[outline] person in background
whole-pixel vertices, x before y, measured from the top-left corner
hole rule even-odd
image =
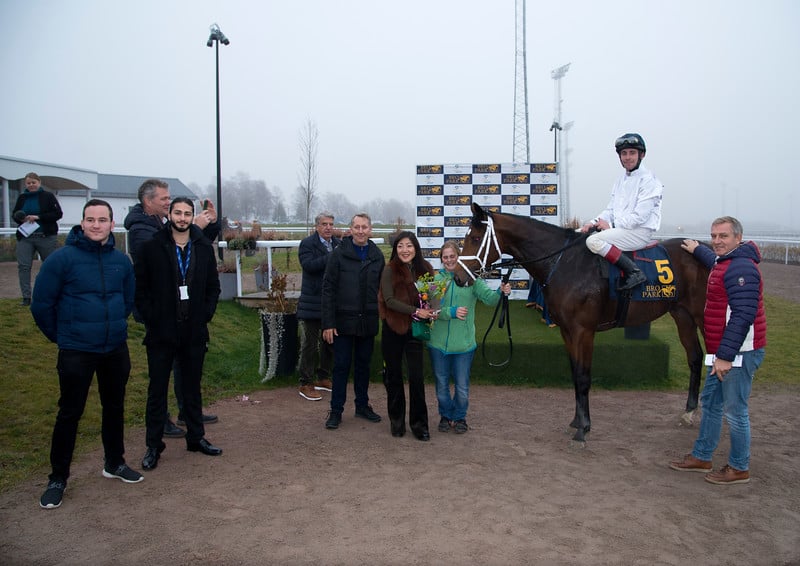
[[[31,172],[24,177],[25,190],[20,193],[12,212],[13,219],[22,229],[31,228],[32,232],[24,232],[18,228],[16,235],[17,241],[16,250],[19,284],[22,298],[19,306],[31,306],[31,271],[34,257],[37,251],[43,262],[57,247],[58,220],[62,218],[63,213],[56,196],[41,187],[41,180],[38,174]]]
[[[130,211],[123,222],[128,234],[128,247],[131,258],[135,264],[142,245],[154,237],[168,221],[168,216],[171,200],[168,182],[157,179],[147,179],[138,189],[138,203]],[[201,229],[208,240],[213,241],[220,234],[220,223],[213,203],[206,199],[202,211],[194,217],[194,224]],[[181,388],[182,382],[180,371],[175,372],[177,365],[173,368],[174,382],[173,380],[174,392],[179,411],[178,422],[184,424],[182,412],[182,397]],[[163,435],[169,438],[181,438],[185,436],[185,431],[173,422],[168,412]],[[203,424],[211,424],[218,421],[218,416],[211,414],[203,414]],[[134,317],[138,322],[142,322],[138,313],[134,309]]]
[[[478,300],[489,306],[496,306],[502,293],[509,295],[512,289],[509,283],[503,283],[497,291],[490,289],[482,278],[476,279],[473,285],[461,287],[453,283],[453,273],[457,266],[459,251],[456,242],[448,241],[441,248],[440,258],[443,266],[435,276],[436,281],[443,280],[447,282],[447,288],[441,300],[441,309],[436,322],[432,325],[429,347],[432,368],[436,379],[436,389],[440,419],[438,430],[447,433],[453,428],[457,434],[467,433],[469,427],[466,420],[469,403],[469,383],[471,366],[477,345],[475,338],[475,307]],[[450,388],[451,376],[454,386],[452,396]]]
[[[703,323],[706,351],[713,357],[701,396],[702,414],[698,437],[691,453],[685,455],[683,459],[671,462],[670,467],[675,470],[706,473],[705,480],[713,484],[728,485],[749,482],[750,444],[751,436],[748,404],[755,372],[762,363],[765,353],[767,326],[763,298],[763,283],[759,266],[761,255],[757,245],[751,241],[743,243],[743,227],[736,218],[724,216],[714,220],[711,227],[711,244],[713,251],[694,240],[684,240],[682,247],[710,269]],[[720,441],[723,414],[727,422],[730,438],[730,450],[727,464],[717,471],[712,471],[712,456]]]
[[[300,347],[299,372],[300,376],[299,395],[308,400],[314,401],[321,400],[322,396],[319,391],[331,391],[332,383],[330,378],[333,361],[333,346],[322,339],[321,316],[321,295],[323,278],[328,259],[334,248],[338,246],[341,240],[332,236],[334,225],[334,215],[328,212],[321,212],[315,218],[315,232],[301,241],[299,246],[298,257],[302,270],[302,278],[301,291],[297,311],[297,317],[300,322]]]
[[[332,376],[332,392],[328,417],[325,423],[326,429],[336,429],[340,426],[346,398],[347,380],[352,364],[355,399],[355,416],[376,423],[381,421],[381,417],[370,407],[368,394],[370,362],[379,325],[378,300],[379,283],[385,260],[381,250],[369,239],[372,232],[371,218],[365,213],[358,213],[351,219],[350,232],[333,251],[328,261],[323,279],[322,292],[322,317],[323,339],[334,347],[334,362]]]
[[[65,246],[55,252],[43,263],[34,288],[31,311],[36,324],[47,338],[58,345],[59,408],[53,431],[50,455],[51,471],[47,487],[38,504],[45,509],[54,509],[61,505],[69,476],[79,422],[84,411],[93,376],[97,375],[98,391],[102,408],[101,434],[104,450],[103,476],[131,483],[142,482],[143,476],[126,465],[124,457],[124,399],[131,366],[127,342],[127,320],[133,308],[135,285],[134,273],[129,257],[115,249],[113,211],[107,202],[93,198],[84,205],[81,225],[73,227],[67,238]]]
[[[632,289],[646,281],[646,277],[632,259],[621,252],[645,248],[652,239],[654,233],[660,228],[663,185],[650,171],[640,165],[646,154],[646,146],[642,137],[634,132],[620,136],[615,142],[615,148],[624,170],[623,174],[614,184],[608,206],[595,218],[582,226],[581,231],[585,233],[596,229],[586,240],[586,245],[591,252],[600,255],[620,268],[626,274],[618,290],[627,290]]]
[[[162,440],[167,412],[167,396],[170,371],[174,363],[179,369],[182,380],[181,403],[187,428],[186,439],[187,450],[211,456],[220,455],[223,451],[206,440],[202,413],[201,375],[209,335],[207,326],[215,312],[220,291],[215,255],[211,243],[193,223],[194,205],[190,198],[178,197],[172,201],[169,212],[169,223],[150,240],[142,245],[134,267],[136,276],[135,304],[146,328],[144,343],[147,350],[149,381],[146,414],[146,451],[141,466],[146,470],[155,470],[161,454],[166,447]]]
[[[549,328],[554,328],[558,325],[552,322],[543,292],[543,288],[532,276],[529,280],[529,292],[525,308],[534,308],[534,309],[542,312],[541,321],[546,324],[547,324]]]
[[[434,310],[420,307],[419,295],[415,283],[420,276],[433,273],[433,267],[423,258],[418,240],[411,231],[401,231],[394,241],[389,262],[382,274],[378,299],[380,317],[383,321],[381,345],[385,368],[385,385],[387,393],[387,408],[392,436],[402,437],[406,430],[405,422],[406,402],[403,378],[403,358],[405,357],[408,374],[409,402],[409,425],[415,438],[422,441],[430,440],[423,374],[423,343],[412,336],[412,316],[420,320],[435,319]]]

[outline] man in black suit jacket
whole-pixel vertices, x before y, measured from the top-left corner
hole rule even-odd
[[[321,323],[321,302],[322,282],[328,259],[333,249],[340,244],[340,240],[332,236],[334,225],[334,215],[328,212],[320,212],[315,219],[315,232],[301,241],[298,256],[302,269],[302,283],[297,315],[300,322],[301,340],[299,368],[300,378],[299,393],[301,397],[313,401],[321,400],[322,396],[319,391],[331,391],[332,383],[330,378],[333,361],[333,346],[322,340]]]
[[[213,247],[200,229],[193,225],[194,205],[190,198],[178,197],[170,204],[168,225],[141,246],[134,268],[136,277],[135,305],[143,320],[146,328],[145,342],[148,359],[149,382],[146,412],[146,452],[142,462],[143,469],[151,470],[156,467],[161,454],[166,446],[162,440],[167,413],[167,394],[170,372],[174,361],[180,369],[182,377],[182,404],[187,430],[186,437],[187,449],[209,455],[220,455],[222,450],[212,445],[205,439],[202,417],[202,401],[200,383],[206,344],[209,338],[207,325],[214,315],[220,291],[219,281]]]

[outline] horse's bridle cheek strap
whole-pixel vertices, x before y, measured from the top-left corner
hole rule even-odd
[[[485,232],[475,256],[459,256],[457,262],[469,275],[474,281],[476,277],[472,270],[469,269],[464,262],[474,260],[478,261],[480,265],[479,273],[482,274],[487,271],[488,259],[492,246],[500,258],[502,253],[498,243],[497,236],[493,226],[493,222],[490,215],[485,222],[487,225]]]

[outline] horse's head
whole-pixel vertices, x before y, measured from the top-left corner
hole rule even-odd
[[[476,203],[472,204],[473,217],[469,229],[464,238],[464,243],[454,275],[454,280],[458,286],[468,286],[472,284],[476,276],[489,269],[490,265],[500,257],[500,252],[489,213]]]

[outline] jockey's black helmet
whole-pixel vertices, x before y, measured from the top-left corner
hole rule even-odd
[[[624,149],[630,149],[628,148],[636,149],[642,152],[646,152],[646,146],[642,137],[637,133],[626,133],[615,140],[615,149],[618,154]]]

